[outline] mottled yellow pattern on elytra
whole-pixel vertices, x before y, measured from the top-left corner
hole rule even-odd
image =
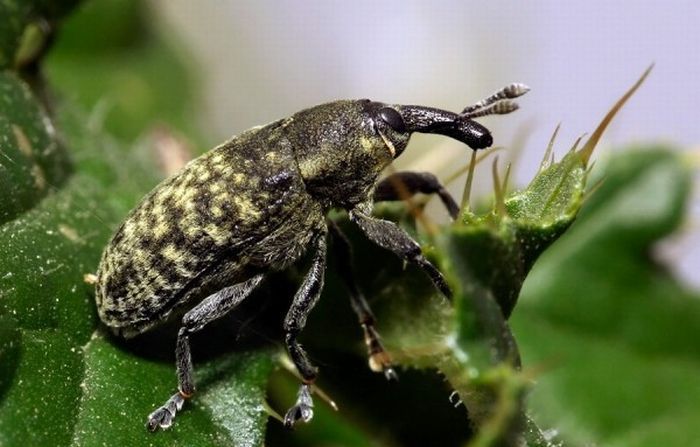
[[[210,179],[210,173],[207,169],[198,168],[197,170],[199,181],[204,182],[205,182]]]
[[[182,231],[188,238],[192,239],[196,238],[200,236],[201,230],[199,227],[194,226],[191,226],[187,227],[183,227]]]
[[[184,263],[188,260],[191,255],[186,251],[180,249],[173,244],[167,244],[161,251],[161,255],[166,259],[171,262],[177,272],[182,275],[188,276],[192,274],[189,270],[184,267]]]
[[[147,272],[150,270],[150,257],[148,252],[138,247],[134,247],[128,256],[136,271]],[[128,283],[127,290],[132,294],[139,296],[148,295],[153,289],[153,284],[148,282],[142,283],[135,282],[133,283]]]
[[[231,198],[230,195],[224,192],[224,193],[219,194],[211,198],[211,203],[213,207],[218,207],[223,209],[227,203],[231,202]]]
[[[231,232],[215,224],[211,223],[204,228],[204,232],[218,245],[223,245],[230,241],[232,234]]]
[[[166,259],[172,261],[179,261],[183,257],[185,253],[179,249],[172,243],[166,245],[161,251],[161,255]]]
[[[266,263],[273,269],[281,269],[300,256],[308,247],[312,234],[323,225],[323,208],[304,193],[304,185],[295,168],[296,159],[289,145],[276,146],[265,143],[264,135],[245,134],[229,141],[190,163],[179,173],[166,180],[132,212],[111,246],[107,248],[100,267],[97,302],[101,319],[128,336],[148,329],[185,304],[193,303],[212,287],[224,287],[244,278],[247,262]],[[292,176],[293,183],[277,182],[277,172]],[[178,302],[173,304],[173,296],[181,296]],[[205,279],[207,284],[198,282],[195,278]]]
[[[185,175],[183,180],[185,183],[189,183],[193,181],[196,177],[195,175],[195,171],[200,171],[197,169],[195,169],[189,172]]]
[[[157,201],[151,210],[151,213],[157,216],[163,216],[166,214],[166,210],[162,203],[159,201]]]
[[[140,214],[142,214],[136,223],[135,230],[138,234],[146,234],[151,231],[150,230],[150,226],[147,220],[143,218],[143,213]]]
[[[159,218],[156,225],[152,228],[152,232],[153,236],[157,239],[161,238],[171,230],[169,223],[161,218]]]
[[[219,218],[222,217],[224,213],[222,208],[219,206],[214,206],[210,208],[211,215],[212,214],[215,218]]]
[[[196,202],[193,200],[188,200],[183,203],[183,206],[182,206],[185,211],[190,212],[194,211],[196,207]]]
[[[233,174],[233,180],[235,184],[241,184],[245,181],[246,177],[244,174],[240,173],[235,173],[237,174]]]
[[[188,188],[182,187],[176,190],[177,196],[177,200],[183,202],[190,201],[196,197],[199,192],[197,188]]]
[[[175,270],[178,274],[186,277],[190,276],[190,278],[193,274],[193,272],[184,267],[185,266],[181,263],[175,265]]]
[[[233,203],[237,206],[242,220],[256,219],[256,218],[260,217],[261,213],[259,209],[247,198],[238,196],[234,196],[232,199]]]
[[[195,210],[196,206],[197,196],[199,192],[198,188],[188,188],[182,187],[174,191],[175,195],[175,201],[179,207],[187,212],[191,212]]]
[[[135,223],[133,219],[128,219],[125,223],[122,230],[126,238],[127,237],[132,237],[134,233],[134,231]]]

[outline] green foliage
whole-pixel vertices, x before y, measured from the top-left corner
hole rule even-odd
[[[653,255],[653,244],[679,227],[689,192],[689,172],[681,159],[659,146],[612,158],[602,170],[605,174],[599,190],[589,198],[572,228],[540,260],[526,281],[519,306],[511,322],[523,351],[525,364],[541,370],[531,400],[534,409],[549,426],[557,427],[579,446],[593,441],[608,445],[642,446],[663,445],[694,445],[700,441],[697,404],[699,396],[695,383],[700,372],[700,350],[695,342],[700,335],[700,302],[698,294],[682,287]]]
[[[194,111],[196,97],[193,93],[193,75],[186,70],[182,61],[187,55],[178,53],[173,46],[178,42],[162,37],[167,32],[158,32],[148,10],[143,3],[129,0],[101,0],[83,3],[78,13],[66,18],[63,30],[57,34],[55,46],[46,58],[46,76],[55,85],[61,86],[57,93],[59,98],[76,104],[91,112],[91,116],[111,134],[125,141],[132,141],[155,126],[164,124],[183,133],[197,143],[201,139]]]
[[[348,446],[383,445],[554,445],[534,423],[557,429],[569,446],[596,443],[625,446],[688,445],[700,442],[698,398],[700,304],[697,294],[682,287],[652,255],[653,245],[678,227],[689,192],[689,171],[667,147],[633,151],[617,156],[591,174],[586,166],[592,150],[623,97],[584,146],[543,167],[526,189],[508,194],[496,174],[494,208],[483,215],[466,210],[459,223],[429,235],[410,228],[422,240],[425,250],[447,276],[455,292],[454,306],[444,301],[423,274],[366,241],[342,216],[335,216],[353,241],[358,280],[375,312],[384,342],[399,367],[400,382],[390,384],[367,368],[361,333],[331,262],[323,296],[301,339],[322,368],[319,386],[334,398],[341,410],[335,411],[317,396],[314,421],[289,434],[268,414],[291,406],[298,382],[281,360],[277,328],[305,265],[279,275],[241,311],[192,338],[199,391],[168,431],[151,434],[144,429],[145,416],[175,390],[172,326],[127,342],[108,335],[97,319],[92,288],[83,282],[83,274],[95,271],[103,245],[127,212],[160,178],[147,144],[126,144],[163,119],[192,137],[196,134],[187,103],[193,98],[190,79],[175,53],[152,28],[140,3],[117,0],[88,3],[66,21],[45,69],[57,93],[48,95],[15,61],[29,61],[41,46],[23,43],[42,17],[53,23],[76,2],[0,2],[0,16],[11,18],[0,25],[0,249],[0,445],[245,445],[343,445]],[[377,213],[413,225],[403,204],[378,208]],[[601,183],[593,194],[584,191],[590,174]],[[448,398],[453,389],[464,404],[453,408]],[[112,103],[106,119],[97,103]],[[261,323],[250,327],[249,315]]]
[[[0,223],[7,222],[29,208],[48,192],[51,184],[59,184],[68,176],[69,170],[68,155],[57,139],[51,122],[46,114],[33,98],[29,88],[11,72],[0,73],[0,133],[3,137],[3,174],[0,178],[0,189],[7,194],[0,212]]]
[[[21,68],[24,63],[30,62],[43,45],[46,36],[45,31],[50,28],[64,15],[73,9],[80,0],[0,0],[0,48],[0,69],[9,68]]]

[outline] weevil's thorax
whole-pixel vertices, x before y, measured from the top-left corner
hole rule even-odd
[[[286,136],[292,144],[300,172],[309,193],[329,206],[350,208],[358,203],[366,201],[371,195],[379,175],[384,168],[406,148],[410,134],[400,134],[387,127],[377,119],[377,112],[384,104],[363,100],[344,100],[325,104],[304,110],[290,117],[285,125]]]

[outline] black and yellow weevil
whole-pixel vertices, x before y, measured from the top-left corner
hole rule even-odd
[[[452,293],[441,273],[422,255],[420,245],[394,223],[372,217],[373,202],[399,199],[399,194],[392,185],[403,184],[403,194],[438,193],[454,219],[459,207],[431,173],[398,172],[378,183],[379,174],[405,149],[413,132],[441,134],[463,142],[476,151],[492,145],[490,131],[472,119],[485,115],[510,113],[518,108],[511,100],[529,91],[523,84],[512,84],[458,113],[414,105],[392,105],[366,100],[342,100],[319,105],[261,127],[250,129],[188,163],[180,172],[163,181],[132,210],[104,249],[95,279],[97,309],[102,322],[120,336],[132,337],[183,313],[176,344],[177,392],[147,417],[147,429],[169,428],[176,414],[195,391],[189,336],[232,310],[258,287],[269,271],[285,269],[309,249],[313,250],[312,264],[296,294],[284,320],[285,342],[289,354],[302,379],[297,401],[285,415],[285,426],[312,419],[311,386],[318,372],[296,340],[323,288],[328,233],[337,239],[342,252],[349,255],[346,238],[326,216],[332,207],[347,210],[350,218],[371,241],[420,267],[447,298]],[[340,273],[348,287],[351,303],[363,327],[372,369],[394,378],[391,360],[381,345],[371,310],[352,278],[349,259]]]

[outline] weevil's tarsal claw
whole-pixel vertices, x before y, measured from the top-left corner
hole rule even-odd
[[[179,392],[170,398],[165,404],[157,409],[149,415],[146,425],[149,431],[154,432],[159,428],[164,429],[168,429],[171,425],[178,411],[181,410],[184,402],[184,398]]]
[[[371,370],[374,372],[382,372],[388,380],[398,380],[398,376],[392,366],[392,360],[386,351],[384,351],[382,346],[380,351],[370,354],[368,362]]]
[[[168,409],[164,407],[160,407],[149,415],[148,420],[146,425],[149,431],[154,432],[160,428],[164,429],[168,429],[172,424],[175,414],[171,413]]]
[[[385,378],[389,381],[392,382],[398,382],[398,376],[394,369],[390,367],[387,367],[384,371]]]
[[[296,423],[301,420],[303,422],[309,422],[313,416],[313,401],[311,396],[310,385],[306,384],[302,384],[299,390],[297,400],[294,406],[288,410],[284,418],[284,426],[289,429],[292,429]]]
[[[388,381],[398,381],[398,376],[392,366],[392,361],[391,357],[386,351],[380,340],[380,337],[371,322],[363,322],[362,326],[364,333],[364,337],[368,352],[368,361],[370,369],[375,372],[383,372]]]

